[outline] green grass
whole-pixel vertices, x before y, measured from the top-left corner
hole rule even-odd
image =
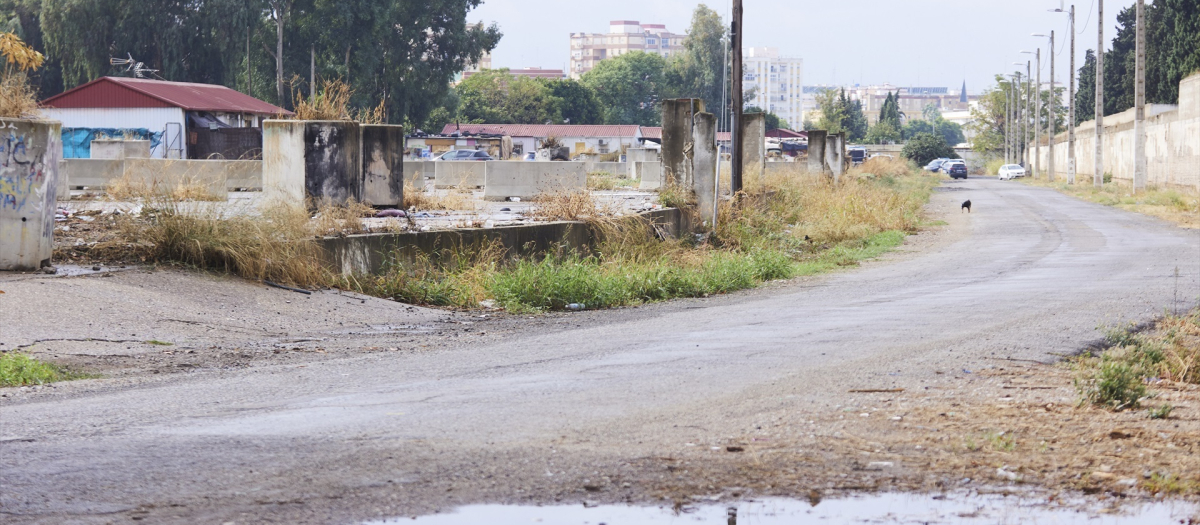
[[[1128,325],[1108,330],[1105,337],[1107,349],[1098,355],[1083,356],[1075,361],[1077,373],[1075,384],[1083,402],[1119,410],[1137,408],[1147,396],[1147,379],[1155,378],[1184,383],[1200,384],[1200,372],[1196,365],[1200,360],[1200,310],[1186,315],[1168,315],[1159,320],[1151,330],[1138,332]],[[1168,404],[1150,410],[1151,418],[1160,419],[1168,417],[1172,409]]]
[[[72,378],[70,374],[55,365],[41,362],[24,354],[6,353],[0,355],[0,386],[7,387],[45,384]]]
[[[694,245],[689,239],[660,241],[645,220],[629,219],[592,221],[591,226],[597,238],[593,254],[550,254],[540,258],[507,260],[499,249],[461,249],[444,257],[425,258],[407,266],[395,263],[380,275],[347,277],[340,285],[364,293],[411,303],[472,309],[487,301],[510,312],[522,313],[629,306],[678,298],[703,297],[757,287],[760,283],[831,271],[877,257],[902,244],[907,233],[916,230],[923,219],[919,213],[937,180],[918,176],[886,177],[834,185],[821,181],[766,181],[759,192],[748,192],[741,207],[723,206],[721,226],[705,245]]]

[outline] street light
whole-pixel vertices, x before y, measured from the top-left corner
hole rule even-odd
[[[1041,83],[1040,75],[1041,71],[1040,58],[1040,47],[1033,53],[1036,57],[1036,81],[1034,91],[1034,110],[1034,130],[1035,146],[1033,163],[1034,165],[1034,173],[1033,178],[1038,178],[1040,175],[1040,137],[1042,109],[1040,101]],[[1027,50],[1022,53],[1030,53]]]
[[[1048,104],[1048,114],[1047,131],[1048,135],[1047,178],[1048,182],[1053,182],[1055,178],[1054,140],[1055,136],[1055,100],[1054,61],[1055,50],[1054,45],[1054,30],[1049,33],[1050,75],[1050,84]],[[1040,34],[1033,34],[1034,37],[1045,37],[1048,35]],[[1040,92],[1040,61],[1039,64],[1039,84],[1038,89]]]
[[[1076,176],[1075,139],[1075,47],[1075,7],[1073,3],[1068,10],[1064,10],[1060,1],[1060,7],[1049,12],[1067,13],[1069,18],[1069,30],[1071,39],[1070,50],[1070,66],[1068,100],[1069,98],[1068,129],[1068,184],[1074,184]]]

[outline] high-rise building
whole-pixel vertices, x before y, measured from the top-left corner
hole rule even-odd
[[[570,33],[570,78],[577,79],[592,69],[601,61],[635,51],[640,51],[659,54],[664,57],[670,57],[682,51],[685,35],[668,32],[664,25],[656,24],[642,24],[637,21],[619,20],[610,22],[609,33]]]
[[[786,122],[791,129],[801,129],[804,111],[803,102],[803,59],[793,57],[781,57],[777,48],[769,47],[751,47],[744,51],[744,75],[743,86],[746,90],[755,89],[755,95],[748,105],[757,106],[768,112],[773,113]]]

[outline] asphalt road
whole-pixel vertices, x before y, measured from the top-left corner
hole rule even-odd
[[[946,184],[934,197],[929,211],[949,223],[896,253],[857,269],[729,296],[557,318],[557,323],[530,322],[532,333],[432,350],[257,367],[0,404],[0,517],[10,523],[203,522],[350,522],[371,517],[412,515],[463,503],[562,499],[561,483],[608,482],[611,469],[637,470],[637,460],[770,425],[778,413],[829,410],[847,388],[887,388],[938,381],[938,371],[979,367],[988,356],[1046,360],[1077,351],[1101,337],[1100,325],[1148,321],[1168,308],[1194,306],[1200,296],[1200,232],[1182,230],[1150,218],[1076,200],[1053,191],[983,178]],[[430,314],[380,303],[375,309],[396,324]],[[957,205],[970,197],[975,212],[961,214]],[[137,316],[171,315],[167,307]],[[633,487],[623,498],[645,500]]]

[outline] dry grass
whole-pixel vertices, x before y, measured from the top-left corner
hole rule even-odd
[[[437,189],[417,190],[410,180],[406,185],[404,191],[404,208],[426,211],[436,211],[440,210],[453,211],[472,211],[477,208],[477,204],[473,198],[469,189],[464,192],[462,187],[442,194]]]
[[[361,109],[356,112],[354,116],[354,120],[362,124],[377,125],[381,125],[386,123],[387,114],[386,109],[386,101],[381,100],[377,106],[370,108]]]
[[[535,205],[528,214],[534,219],[553,221],[573,221],[593,219],[615,215],[616,211],[615,207],[597,202],[590,191],[557,191],[543,194],[534,199]]]
[[[313,97],[305,97],[296,86],[296,81],[293,81],[293,97],[295,101],[294,118],[298,120],[353,120],[350,104],[353,91],[349,85],[339,80],[322,80],[320,89]]]
[[[594,191],[603,190],[613,190],[617,188],[622,188],[631,187],[632,183],[623,174],[619,175],[606,172],[591,172],[587,174],[587,188]]]
[[[848,172],[853,175],[862,175],[869,174],[881,177],[899,177],[916,171],[916,167],[910,164],[907,160],[901,159],[891,159],[884,157],[878,157],[866,160],[863,164],[852,168]]]
[[[165,165],[157,169],[137,169],[124,171],[120,177],[111,180],[105,188],[105,199],[113,201],[132,201],[152,199],[165,199],[173,201],[225,201],[227,196],[224,190],[224,182],[205,181],[189,173],[176,176],[167,176],[169,165]],[[213,187],[219,185],[219,191]]]
[[[315,235],[341,235],[362,233],[366,231],[362,219],[375,216],[376,210],[372,207],[351,198],[344,206],[336,206],[326,203],[319,206],[314,217]]]
[[[1062,180],[1051,183],[1043,179],[1023,178],[1018,180],[1024,183],[1037,186],[1053,188],[1061,192],[1084,200],[1156,217],[1185,228],[1200,229],[1200,195],[1194,190],[1178,188],[1168,188],[1150,187],[1141,192],[1134,193],[1130,184],[1123,181],[1116,181],[1104,184],[1102,188],[1097,189],[1092,185],[1090,177],[1080,177],[1076,184],[1071,185]]]
[[[36,91],[29,85],[26,75],[22,73],[15,73],[10,75],[5,75],[0,81],[0,117],[9,118],[36,118],[39,114],[38,110],[39,106]]]

